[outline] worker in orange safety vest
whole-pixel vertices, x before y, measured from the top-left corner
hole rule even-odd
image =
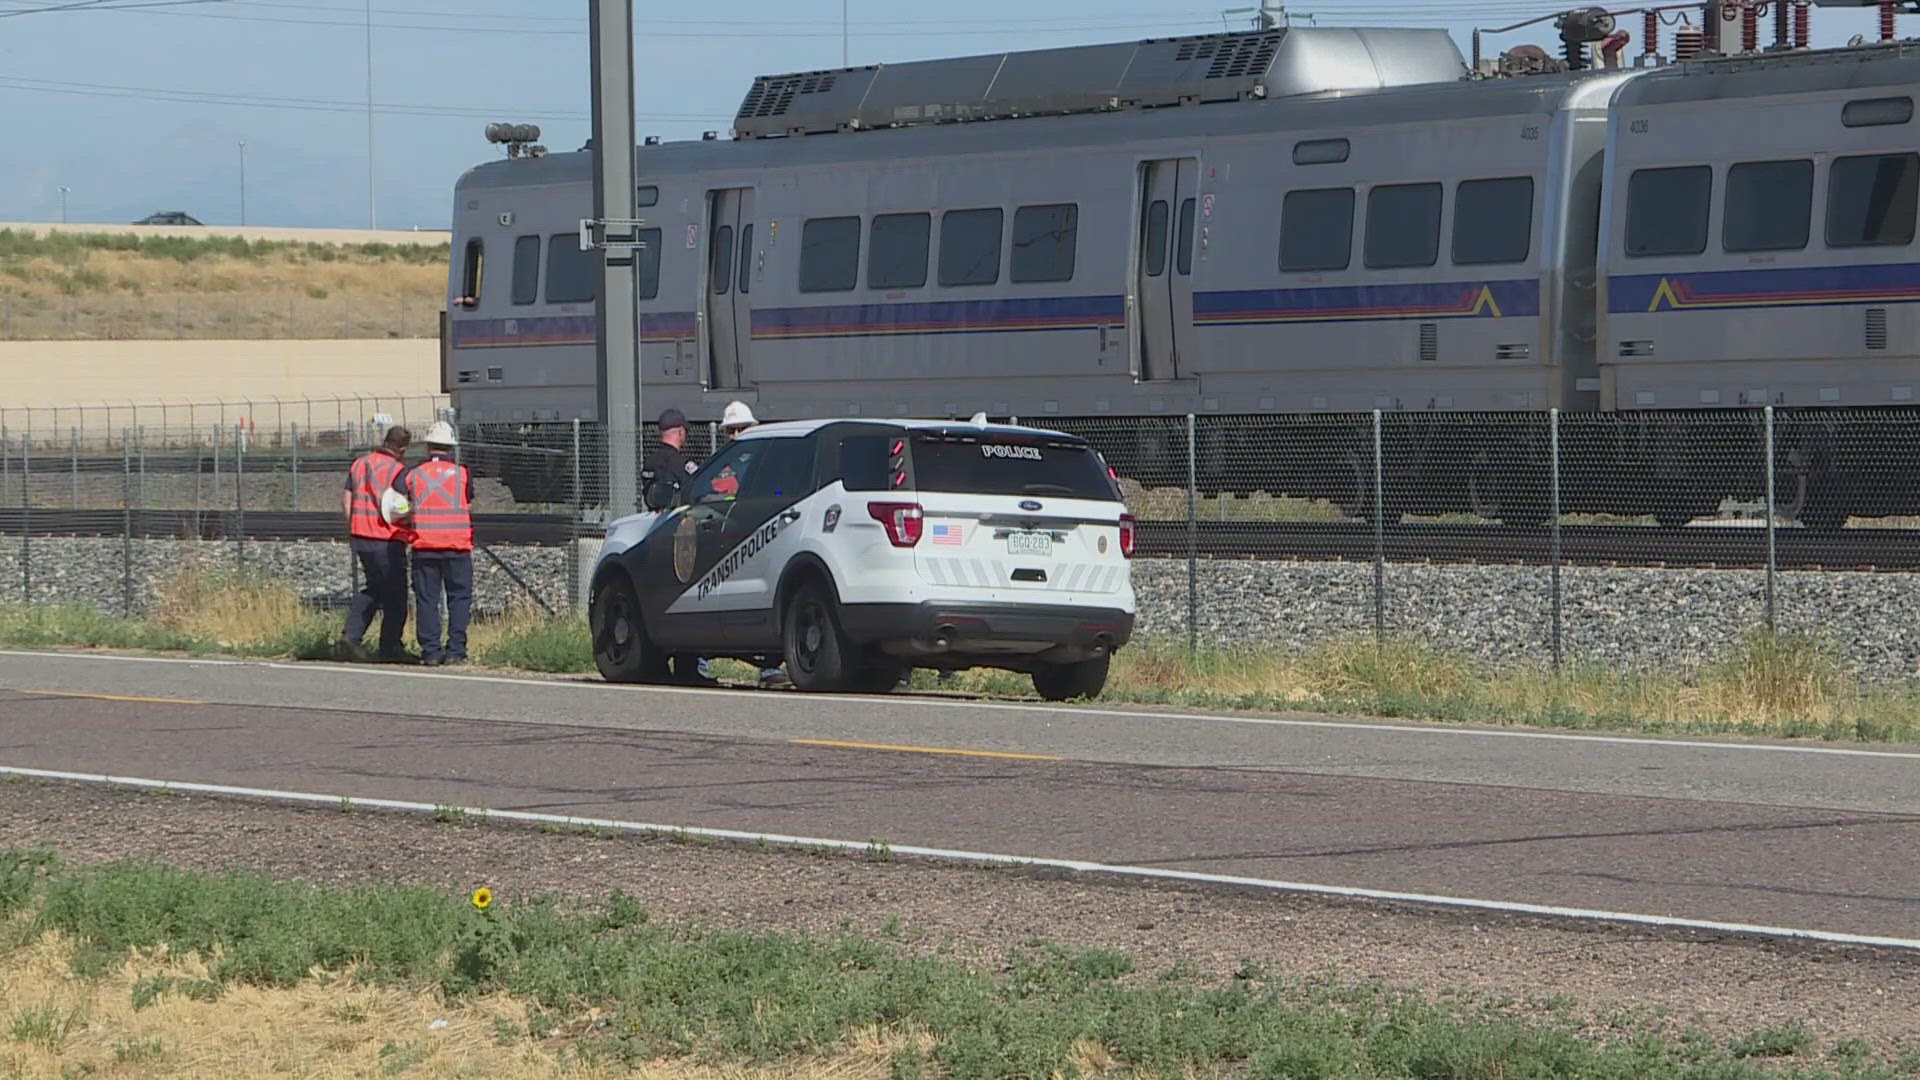
[[[407,560],[408,536],[404,526],[389,522],[382,514],[382,497],[405,469],[404,455],[412,436],[404,426],[389,427],[380,446],[352,462],[342,492],[342,513],[349,528],[351,546],[365,577],[365,584],[352,599],[341,643],[342,652],[353,659],[365,659],[363,640],[377,609],[381,614],[379,658],[385,662],[405,659],[403,633],[407,615]]]
[[[471,610],[473,530],[470,509],[474,495],[470,470],[452,459],[458,439],[451,425],[443,421],[433,424],[425,435],[428,459],[403,473],[401,490],[411,504],[412,571],[418,639],[425,664],[437,666],[467,662],[467,633]],[[440,614],[443,593],[447,611],[447,632],[443,648]]]

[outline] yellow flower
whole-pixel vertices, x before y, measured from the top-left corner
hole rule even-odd
[[[493,898],[491,891],[485,887],[481,887],[472,894],[471,903],[477,910],[484,911],[491,905]]]

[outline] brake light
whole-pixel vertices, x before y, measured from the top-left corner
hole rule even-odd
[[[1119,539],[1120,551],[1124,558],[1133,558],[1135,551],[1135,517],[1130,514],[1122,514],[1119,521]]]
[[[870,516],[885,527],[890,543],[896,547],[915,547],[922,537],[924,522],[922,507],[916,503],[884,502],[869,502],[867,506]]]

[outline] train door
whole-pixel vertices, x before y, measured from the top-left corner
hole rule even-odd
[[[733,388],[750,386],[751,307],[750,300],[754,254],[753,189],[747,188],[714,190],[709,195],[710,212],[708,248],[709,271],[705,300],[708,348],[708,387]]]
[[[1146,161],[1141,165],[1142,213],[1138,234],[1136,295],[1139,327],[1140,377],[1144,380],[1167,380],[1180,378],[1184,350],[1192,334],[1192,270],[1198,170],[1197,158]]]

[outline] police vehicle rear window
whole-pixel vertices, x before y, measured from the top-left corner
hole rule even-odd
[[[1114,488],[1098,456],[1084,444],[1037,437],[980,437],[976,435],[925,433],[915,435],[912,446],[912,477],[917,490],[999,495],[1028,495],[1107,500],[1115,499]]]

